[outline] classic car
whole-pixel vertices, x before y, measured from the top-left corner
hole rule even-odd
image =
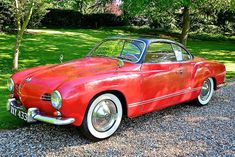
[[[119,127],[123,116],[131,118],[147,113],[192,100],[194,102],[199,105],[207,105],[213,95],[213,91],[219,89],[224,82],[226,70],[224,65],[215,61],[209,61],[201,58],[195,57],[185,47],[179,43],[174,41],[162,39],[123,37],[111,37],[104,40],[94,47],[85,58],[72,60],[68,62],[31,68],[16,73],[12,75],[8,82],[8,88],[11,93],[7,105],[8,111],[14,115],[28,122],[40,121],[57,125],[66,125],[71,124],[77,126],[85,136],[93,140],[100,140],[105,139],[114,134]]]

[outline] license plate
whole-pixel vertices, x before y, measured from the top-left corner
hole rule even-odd
[[[9,108],[10,112],[10,113],[23,120],[26,121],[28,120],[28,117],[27,112],[26,112],[21,109],[18,108],[20,107],[16,107],[11,101],[10,103],[10,110]]]

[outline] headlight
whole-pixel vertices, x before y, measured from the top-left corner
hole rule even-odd
[[[13,92],[14,88],[14,82],[12,78],[10,78],[7,82],[8,90],[11,92]]]
[[[57,110],[59,110],[61,108],[62,102],[62,98],[59,92],[60,91],[55,90],[57,91],[54,91],[51,95],[51,103],[53,107]]]

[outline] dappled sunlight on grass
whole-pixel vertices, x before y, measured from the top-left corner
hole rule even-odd
[[[40,61],[35,59],[28,60],[30,59],[24,59],[26,60],[21,60],[21,63],[26,64],[27,63],[28,64],[32,64]]]
[[[2,91],[4,91],[2,90],[7,91],[7,86],[0,86],[0,90]]]
[[[9,58],[13,57],[9,54],[3,53],[1,54],[0,55],[1,60],[2,59]]]
[[[76,35],[79,33],[73,32],[64,32],[56,30],[41,29],[28,29],[27,32],[30,33],[37,33],[44,34],[42,33],[46,34],[61,35]]]
[[[62,35],[71,36],[69,37],[75,36],[89,40],[95,40],[100,39],[99,36],[101,31],[97,30],[86,29],[80,30],[74,30],[76,29],[72,30],[73,29],[69,30],[65,30],[61,29],[56,30],[44,29],[39,29],[35,30],[31,29],[28,29],[27,32],[30,33],[34,33],[42,35],[54,35],[52,36],[58,35]],[[102,33],[105,35],[107,34],[104,32]],[[110,32],[108,33],[109,35],[110,33]],[[98,37],[96,35],[97,33]],[[117,31],[116,32],[117,34]]]
[[[228,78],[234,78],[235,74],[234,68],[235,68],[234,66],[233,68],[233,71],[227,71],[226,76]]]

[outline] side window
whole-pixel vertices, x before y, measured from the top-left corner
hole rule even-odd
[[[167,43],[155,42],[157,43],[151,43],[149,46],[147,53],[145,57],[145,61],[143,62],[148,63],[152,63],[167,62],[171,62],[176,61],[176,57],[172,47],[171,44]]]
[[[191,56],[185,51],[187,50],[182,49],[183,60],[186,61],[191,59]]]
[[[172,47],[176,56],[177,61],[186,61],[190,59],[190,55],[185,51],[187,50],[185,50],[179,46],[174,44],[172,44]]]

